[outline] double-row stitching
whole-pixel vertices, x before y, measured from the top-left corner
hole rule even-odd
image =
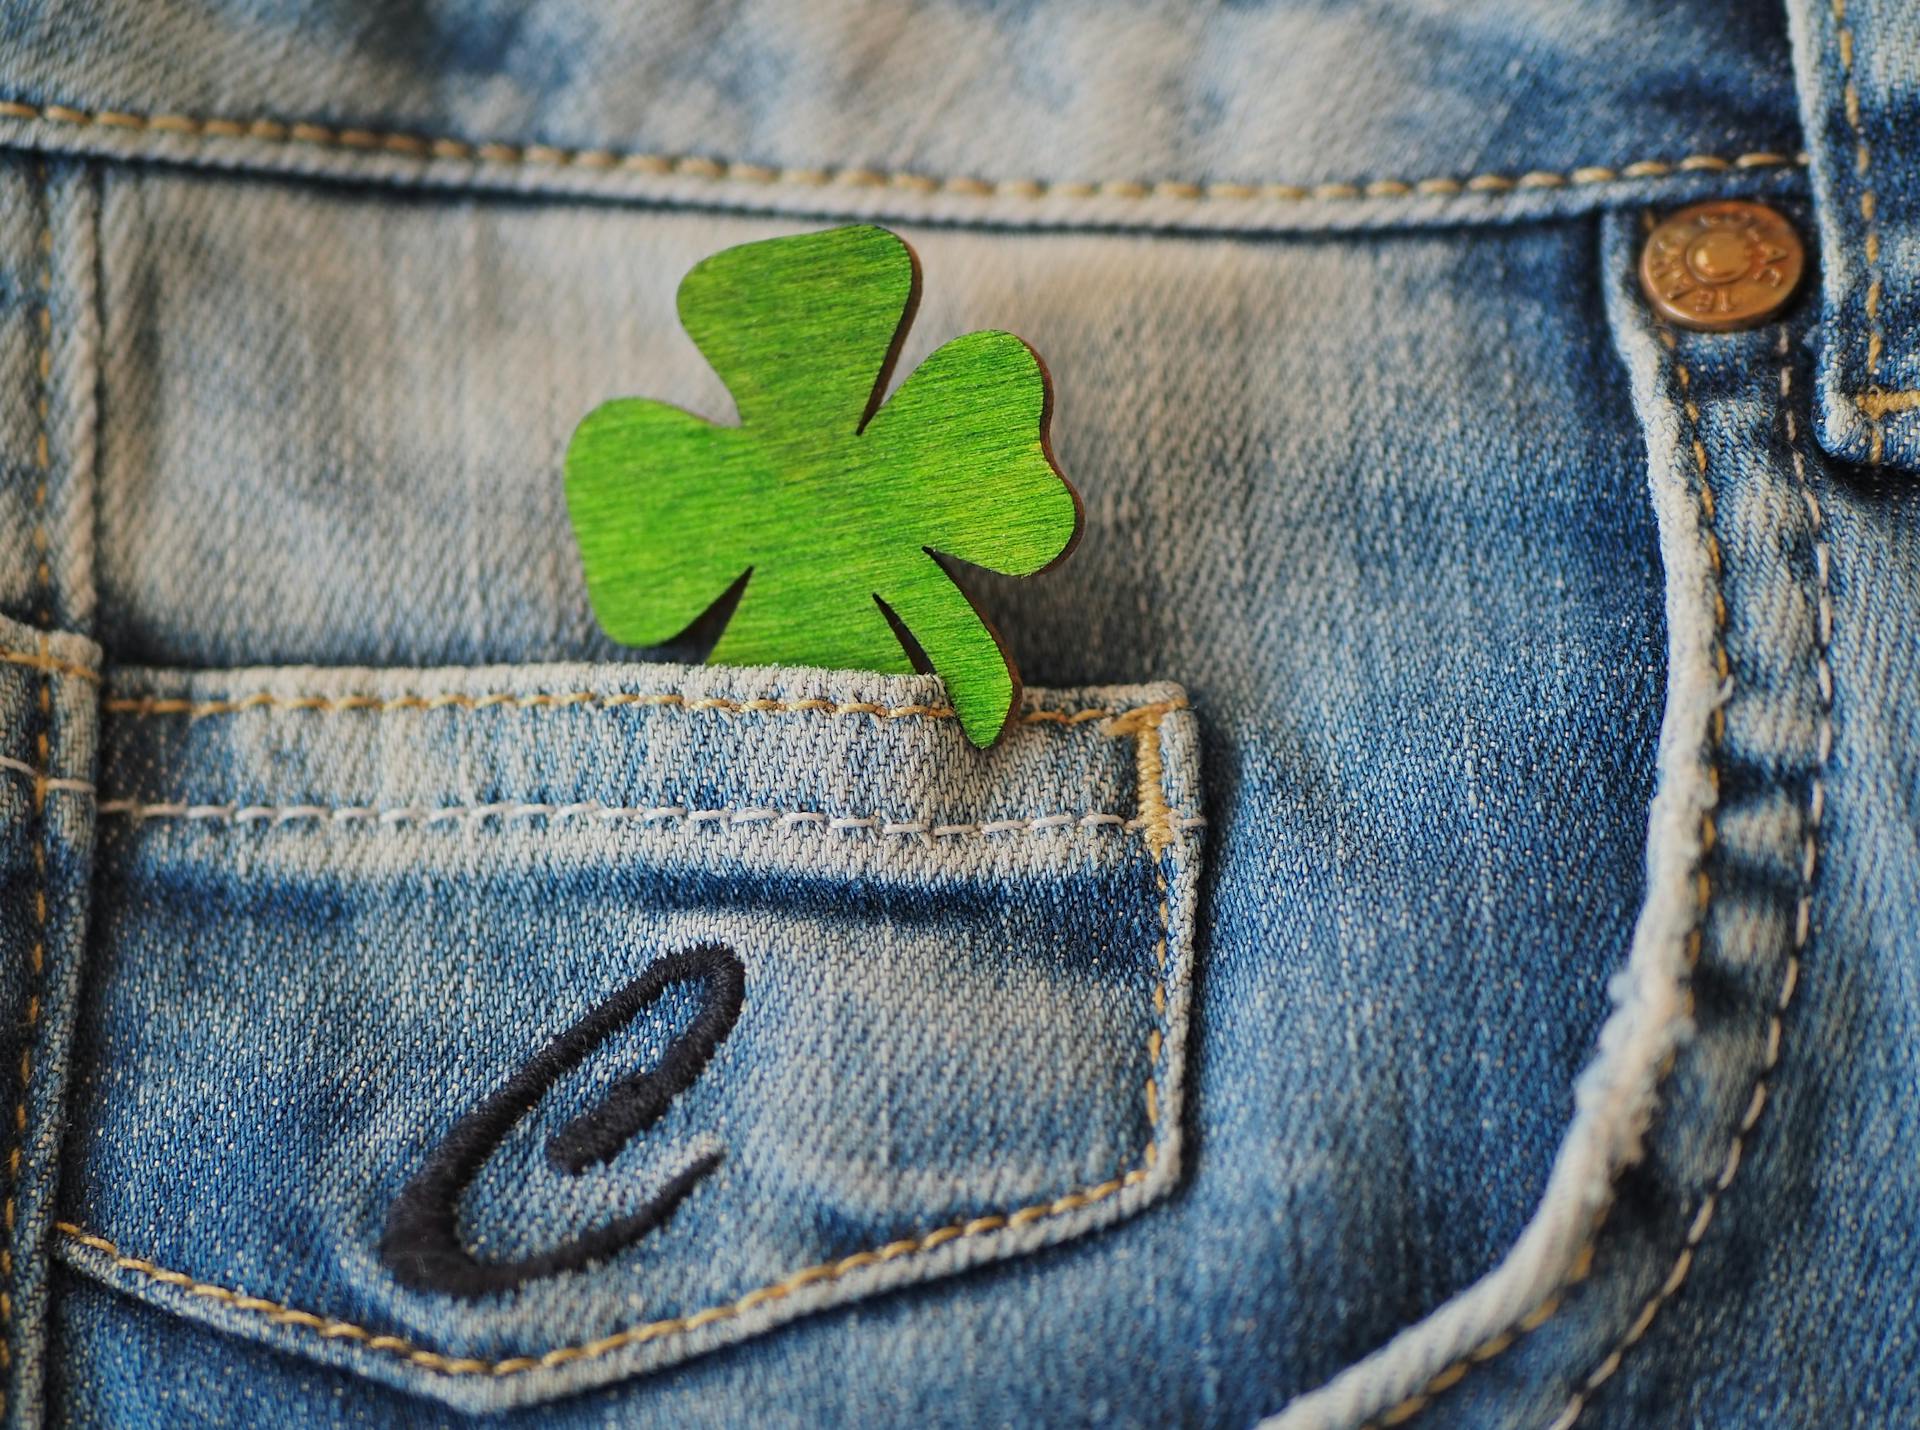
[[[1854,164],[1860,187],[1858,206],[1863,226],[1862,245],[1868,283],[1864,300],[1868,325],[1865,374],[1869,395],[1877,393],[1877,372],[1885,343],[1879,316],[1883,290],[1877,222],[1877,199],[1871,176],[1871,148],[1865,134],[1860,98],[1854,74],[1854,33],[1847,21],[1847,0],[1829,0],[1841,70],[1843,107],[1855,141]],[[1884,413],[1870,402],[1861,404],[1869,420],[1869,463],[1878,465],[1884,459]],[[1919,400],[1920,394],[1902,394]]]
[[[1571,1430],[1599,1387],[1617,1371],[1627,1352],[1645,1336],[1663,1306],[1677,1294],[1686,1281],[1699,1246],[1742,1164],[1749,1140],[1769,1100],[1771,1084],[1780,1062],[1786,1013],[1799,986],[1804,955],[1811,933],[1812,905],[1820,852],[1819,836],[1825,810],[1825,773],[1831,752],[1834,684],[1830,655],[1832,623],[1828,552],[1822,511],[1806,470],[1793,411],[1789,331],[1782,325],[1777,342],[1779,406],[1797,488],[1807,512],[1815,582],[1813,617],[1813,666],[1821,707],[1816,740],[1816,765],[1809,782],[1801,839],[1800,889],[1796,902],[1791,946],[1769,1018],[1761,1062],[1723,1164],[1691,1220],[1680,1251],[1667,1276],[1605,1358],[1585,1377],[1553,1424],[1552,1430]]]
[[[31,1093],[41,1018],[49,918],[46,797],[49,787],[51,707],[50,676],[43,671],[37,692],[39,727],[35,733],[29,815],[34,829],[31,845],[33,872],[29,909],[30,924],[25,1015],[21,1021],[22,1045],[16,1072],[18,1083],[6,1168],[6,1194],[0,1213],[6,1239],[0,1250],[0,1360],[0,1375],[9,1375],[13,1365],[14,1332],[18,1298],[19,1226],[19,1191],[25,1167]],[[7,1412],[7,1385],[0,1379],[0,1417]]]
[[[6,1239],[0,1253],[0,1408],[0,1417],[7,1413],[19,1285],[19,1191],[25,1168],[31,1093],[41,1018],[48,921],[47,840],[47,797],[51,764],[51,672],[46,636],[38,636],[37,728],[34,735],[29,816],[33,824],[29,947],[21,1051],[16,1073],[18,1084],[6,1170],[6,1196],[0,1214]],[[31,533],[38,620],[42,627],[51,623],[52,585],[46,515],[51,466],[52,216],[46,166],[35,164],[35,187],[43,211],[33,257],[35,276],[32,324],[35,336],[33,405],[35,413]]]
[[[108,697],[102,704],[107,712],[139,719],[182,714],[194,720],[258,710],[301,711],[332,715],[358,712],[378,715],[445,710],[472,712],[493,709],[548,711],[582,707],[606,708],[651,707],[726,714],[822,714],[833,717],[867,717],[878,723],[902,720],[951,720],[958,717],[951,706],[924,703],[884,704],[875,702],[757,697],[740,699],[690,695],[683,692],[637,693],[586,689],[536,693],[499,692],[381,695],[358,693],[335,696],[302,696],[270,691],[206,700],[149,695]],[[1017,718],[1022,725],[1071,727],[1140,713],[1185,708],[1182,700],[1137,707],[1092,707],[1072,710],[1026,709]]]
[[[1153,1012],[1148,1040],[1149,1076],[1145,1086],[1147,1137],[1140,1164],[1115,1176],[1049,1200],[948,1224],[921,1236],[904,1238],[839,1259],[810,1266],[730,1301],[683,1316],[643,1323],[595,1340],[499,1360],[447,1356],[392,1335],[201,1280],[124,1252],[116,1243],[69,1222],[56,1222],[56,1230],[73,1243],[105,1255],[115,1267],[192,1296],[265,1317],[269,1322],[310,1330],[324,1340],[350,1341],[440,1375],[502,1378],[600,1358],[619,1350],[685,1334],[738,1317],[815,1285],[830,1283],[862,1269],[930,1252],[951,1242],[1012,1231],[1100,1203],[1148,1180],[1157,1161],[1163,1121],[1155,1078],[1165,1046],[1162,1030],[1168,1011],[1165,977],[1172,931],[1168,884],[1162,864],[1179,841],[1156,847],[1147,823],[1131,820],[1142,830],[1158,893]],[[1165,706],[1133,730],[1138,768],[1164,768],[1162,719],[1170,707]],[[1172,828],[1188,828],[1202,821],[1192,818],[1168,821]]]
[[[1492,194],[1592,185],[1691,173],[1803,166],[1807,156],[1760,149],[1727,157],[1698,153],[1674,160],[1645,159],[1618,166],[1581,166],[1565,171],[1536,169],[1520,173],[1301,184],[1178,181],[989,179],[848,166],[774,166],[708,157],[530,143],[477,142],[397,131],[327,125],[268,117],[247,119],[76,107],[0,98],[0,117],[48,124],[200,138],[229,139],[404,158],[526,168],[596,171],[810,189],[889,190],[910,195],[1032,200],[1062,199],[1163,200],[1214,202],[1276,201],[1289,203]]]
[[[1717,839],[1712,807],[1717,801],[1720,782],[1720,754],[1725,734],[1725,706],[1732,692],[1732,673],[1725,642],[1729,614],[1720,588],[1724,557],[1714,527],[1716,504],[1710,477],[1708,453],[1700,434],[1701,415],[1692,391],[1692,373],[1677,355],[1677,344],[1670,330],[1662,326],[1656,332],[1669,353],[1687,421],[1686,436],[1696,471],[1702,542],[1714,578],[1712,615],[1714,632],[1710,656],[1720,685],[1709,717],[1707,770],[1712,798],[1701,816],[1698,861],[1694,869],[1695,917],[1686,939],[1685,960],[1689,971],[1698,966],[1714,888],[1705,864]],[[1405,1425],[1478,1366],[1491,1362],[1552,1319],[1560,1310],[1569,1292],[1591,1272],[1594,1248],[1606,1217],[1603,1211],[1574,1258],[1560,1287],[1515,1323],[1471,1349],[1414,1392],[1369,1423],[1367,1430]],[[1606,1377],[1600,1374],[1588,1388]],[[1614,1368],[1602,1363],[1607,1375]],[[1690,1250],[1682,1258],[1690,1262]]]

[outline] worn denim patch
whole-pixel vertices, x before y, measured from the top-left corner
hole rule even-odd
[[[105,694],[100,799],[98,959],[78,1041],[70,1218],[56,1234],[71,1265],[167,1309],[474,1409],[526,1403],[659,1366],[856,1296],[1059,1242],[1140,1210],[1177,1178],[1200,808],[1191,714],[1173,685],[1030,692],[1023,718],[991,753],[969,747],[934,681],[795,671],[575,665],[428,671],[118,672]],[[488,1148],[454,1201],[458,1241],[474,1265],[537,1268],[463,1296],[397,1274],[381,1243],[396,1202],[457,1125],[599,1006],[679,950],[731,949],[745,975],[736,1018],[649,1124],[576,1173],[548,1144],[683,1039],[709,995],[683,977],[590,1046]],[[631,1216],[669,1189],[678,1193],[644,1233],[580,1269],[554,1268],[545,1254]]]

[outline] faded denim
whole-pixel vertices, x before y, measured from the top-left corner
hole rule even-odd
[[[1894,4],[1111,7],[673,7],[620,20],[568,1],[526,7],[20,6],[0,21],[0,942],[18,1156],[7,1165],[6,1416],[84,1425],[1042,1423],[1546,1426],[1902,1424],[1920,1417],[1912,1366],[1919,856],[1910,327],[1911,20]],[[932,680],[697,666],[698,645],[624,651],[594,628],[564,514],[558,457],[581,414],[637,390],[725,419],[726,397],[673,318],[677,277],[716,248],[855,216],[897,226],[921,253],[925,295],[900,371],[958,331],[1011,328],[1049,361],[1057,457],[1087,502],[1081,547],[1043,578],[976,582],[1028,678],[1029,719],[985,756],[965,748]],[[722,1159],[656,1231],[591,1269],[468,1302],[406,1286],[378,1255],[387,1209],[442,1136],[547,1041],[664,951],[724,940],[748,970],[740,1022],[666,1116],[599,1172],[556,1171],[543,1139],[662,1047],[690,1006],[670,996],[519,1123],[461,1203],[468,1246],[507,1260],[619,1215],[701,1155]],[[1653,325],[1633,281],[1642,214],[1721,194],[1777,203],[1818,258],[1784,320],[1745,335],[1676,334]]]

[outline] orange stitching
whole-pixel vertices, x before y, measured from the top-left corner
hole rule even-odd
[[[536,1356],[516,1356],[497,1361],[450,1357],[419,1347],[399,1336],[376,1333],[354,1324],[295,1309],[285,1304],[200,1281],[147,1260],[125,1255],[114,1243],[67,1222],[56,1223],[56,1229],[71,1240],[108,1255],[118,1267],[197,1296],[268,1316],[273,1322],[314,1330],[324,1339],[351,1339],[439,1374],[504,1377],[602,1357],[619,1349],[668,1338],[733,1318],[812,1285],[831,1282],[863,1268],[930,1251],[949,1242],[1017,1228],[1095,1204],[1146,1179],[1148,1171],[1138,1167],[1097,1184],[1011,1212],[984,1215],[832,1261],[813,1265],[726,1303],[683,1316],[639,1324],[589,1342],[558,1347]]]
[[[1747,1141],[1768,1103],[1772,1078],[1780,1063],[1786,1014],[1799,984],[1804,952],[1810,937],[1813,883],[1819,860],[1818,836],[1825,809],[1824,773],[1831,748],[1833,679],[1829,654],[1832,612],[1828,582],[1828,552],[1822,511],[1806,472],[1791,404],[1790,336],[1786,325],[1781,326],[1776,349],[1780,356],[1779,395],[1786,439],[1809,522],[1818,589],[1814,618],[1814,666],[1824,708],[1819,729],[1816,773],[1811,777],[1802,843],[1801,893],[1797,903],[1792,942],[1769,1021],[1761,1065],[1754,1078],[1749,1099],[1720,1171],[1690,1222],[1683,1245],[1667,1276],[1608,1354],[1580,1383],[1550,1430],[1571,1430],[1599,1387],[1619,1369],[1627,1352],[1647,1334],[1662,1307],[1680,1291],[1719,1205],[1743,1162]]]
[[[1906,390],[1898,391],[1872,390],[1855,398],[1862,410],[1875,417],[1898,413],[1920,408],[1920,390]]]
[[[509,166],[603,171],[820,189],[891,189],[910,194],[944,194],[978,198],[1172,200],[1203,202],[1344,200],[1455,196],[1570,187],[1678,174],[1805,166],[1807,155],[1754,150],[1734,156],[1692,155],[1676,160],[1640,160],[1617,167],[1583,166],[1564,172],[1536,170],[1523,173],[1313,184],[1111,180],[994,180],[853,167],[781,167],[698,156],[545,145],[484,142],[266,118],[244,120],[177,114],[147,114],[0,99],[0,117],[63,125],[152,132],[198,138],[228,138],[411,158]]]
[[[1105,729],[1109,735],[1132,735],[1136,737],[1138,818],[1151,856],[1157,858],[1173,841],[1173,816],[1165,795],[1161,723],[1167,712],[1185,707],[1183,701],[1169,701],[1141,706],[1115,715]]]
[[[1168,1012],[1163,977],[1157,972],[1152,1003],[1154,1025],[1149,1032],[1150,1072],[1145,1091],[1148,1136],[1140,1165],[1098,1183],[1011,1211],[982,1215],[832,1261],[817,1263],[727,1302],[686,1315],[635,1325],[591,1341],[554,1348],[538,1355],[509,1357],[498,1361],[444,1356],[410,1341],[207,1282],[122,1252],[116,1243],[62,1220],[54,1228],[71,1241],[106,1255],[115,1266],[198,1297],[264,1316],[273,1323],[303,1327],[324,1338],[353,1341],[433,1372],[451,1376],[480,1375],[499,1378],[600,1358],[619,1349],[665,1339],[734,1318],[812,1285],[833,1282],[857,1270],[932,1251],[945,1243],[1016,1229],[1095,1204],[1148,1179],[1156,1162],[1160,1128],[1158,1101],[1153,1076],[1165,1044],[1159,1026]],[[1162,741],[1161,717],[1185,704],[1170,700],[1140,710],[1158,712],[1133,729],[1108,732],[1134,734],[1137,758],[1144,764],[1146,744]],[[1161,935],[1156,946],[1156,964],[1164,971],[1171,928],[1165,874],[1156,867]],[[1149,839],[1150,857],[1158,858]]]
[[[1861,186],[1859,210],[1863,225],[1863,253],[1869,278],[1864,304],[1869,326],[1865,376],[1871,389],[1884,347],[1884,339],[1879,317],[1883,281],[1875,271],[1879,262],[1879,241],[1876,224],[1877,198],[1869,178],[1871,151],[1864,132],[1859,95],[1853,75],[1853,32],[1846,22],[1846,0],[1830,0],[1831,16],[1837,32],[1837,47],[1841,64],[1844,110],[1856,142],[1855,163]],[[1884,431],[1880,413],[1861,403],[1870,420],[1869,463],[1878,465],[1883,459]]]
[[[31,654],[0,649],[0,664],[12,664],[48,672],[64,674],[98,683],[101,678],[99,673],[89,668],[50,656],[43,649],[37,653]]]
[[[106,710],[139,718],[182,713],[196,719],[260,708],[338,713],[361,710],[379,714],[452,708],[470,711],[499,707],[542,710],[578,706],[653,706],[728,713],[821,713],[837,717],[865,715],[881,721],[915,718],[941,720],[956,718],[952,707],[921,704],[890,706],[867,702],[837,702],[824,699],[734,699],[689,696],[682,693],[642,694],[584,690],[526,695],[503,693],[381,696],[358,694],[335,697],[283,696],[267,690],[233,698],[203,701],[149,696],[110,698],[103,703]],[[1185,707],[1184,700],[1118,710],[1102,707],[1068,711],[1039,709],[1021,712],[1021,724],[1071,726],[1133,714]]]
[[[42,673],[37,696],[41,727],[35,734],[30,807],[36,830],[32,851],[35,880],[32,896],[33,924],[23,1042],[18,1070],[19,1088],[14,1111],[13,1143],[8,1154],[3,1218],[6,1242],[0,1249],[0,1275],[6,1286],[0,1293],[0,1372],[11,1371],[16,1266],[17,1200],[27,1137],[29,1107],[41,1006],[48,915],[46,801],[50,772],[51,678],[45,635],[39,636],[36,662]],[[33,318],[37,339],[34,404],[37,420],[33,454],[32,535],[41,625],[49,624],[52,586],[45,515],[51,464],[50,429],[52,241],[51,199],[44,162],[34,165],[43,211],[38,238],[37,297]],[[0,1415],[8,1408],[7,1386],[0,1383]]]
[[[1362,1430],[1386,1430],[1405,1425],[1465,1377],[1472,1368],[1490,1363],[1554,1317],[1564,1303],[1567,1290],[1585,1280],[1605,1217],[1603,1212],[1575,1257],[1562,1287],[1513,1325],[1476,1346],[1435,1375],[1422,1387],[1370,1422]],[[1700,412],[1690,393],[1692,373],[1677,357],[1677,344],[1671,332],[1662,324],[1656,331],[1661,342],[1675,357],[1673,366],[1691,432],[1690,449],[1698,473],[1702,536],[1710,567],[1717,578],[1723,567],[1722,551],[1712,526],[1716,503],[1708,477],[1708,455],[1699,433]],[[1703,811],[1700,836],[1701,862],[1695,869],[1696,921],[1685,943],[1688,968],[1698,964],[1714,887],[1703,865],[1715,842],[1715,826],[1711,812]],[[1723,595],[1715,590],[1713,660],[1724,691],[1733,678],[1724,643],[1728,614]],[[1709,719],[1710,780],[1716,793],[1719,785],[1718,756],[1725,733],[1724,700],[1716,701]],[[1677,1290],[1691,1259],[1691,1240],[1658,1299]],[[1650,1325],[1654,1308],[1643,1312],[1630,1331],[1634,1340]],[[1591,1383],[1589,1390],[1617,1368],[1617,1355]],[[1566,1430],[1572,1420],[1557,1421],[1552,1430]],[[1735,1153],[1726,1175],[1738,1164],[1737,1138]],[[1696,1228],[1704,1234],[1703,1220]]]
[[[90,781],[52,776],[37,769],[33,764],[0,755],[0,771],[24,777],[30,782],[43,782],[49,791],[67,791],[91,795],[95,793],[95,787]]]
[[[6,1166],[7,1189],[2,1213],[6,1242],[0,1249],[0,1273],[7,1287],[0,1291],[0,1372],[12,1368],[13,1291],[16,1277],[17,1196],[23,1168],[37,1033],[41,1017],[41,984],[44,973],[48,918],[46,795],[49,789],[51,706],[51,677],[44,670],[37,695],[41,726],[34,740],[35,760],[30,806],[36,830],[32,851],[35,878],[31,906],[33,926],[23,1044],[18,1067],[19,1089],[14,1110],[12,1140]],[[0,1414],[6,1413],[6,1388],[0,1384]],[[47,637],[40,636],[43,656]]]

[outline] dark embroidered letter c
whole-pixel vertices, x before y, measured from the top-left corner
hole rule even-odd
[[[457,1226],[459,1201],[488,1158],[552,1087],[677,983],[700,983],[700,1003],[693,1019],[667,1046],[657,1065],[617,1082],[599,1103],[561,1128],[548,1142],[548,1157],[557,1167],[574,1174],[610,1159],[663,1115],[673,1098],[692,1084],[735,1024],[743,1004],[745,973],[738,956],[720,945],[698,945],[660,959],[565,1031],[484,1102],[456,1123],[393,1203],[380,1247],[382,1260],[399,1280],[413,1287],[467,1298],[500,1291],[604,1259],[664,1222],[689,1192],[721,1161],[717,1151],[701,1157],[668,1180],[639,1210],[541,1254],[506,1263],[481,1262],[462,1243]]]

